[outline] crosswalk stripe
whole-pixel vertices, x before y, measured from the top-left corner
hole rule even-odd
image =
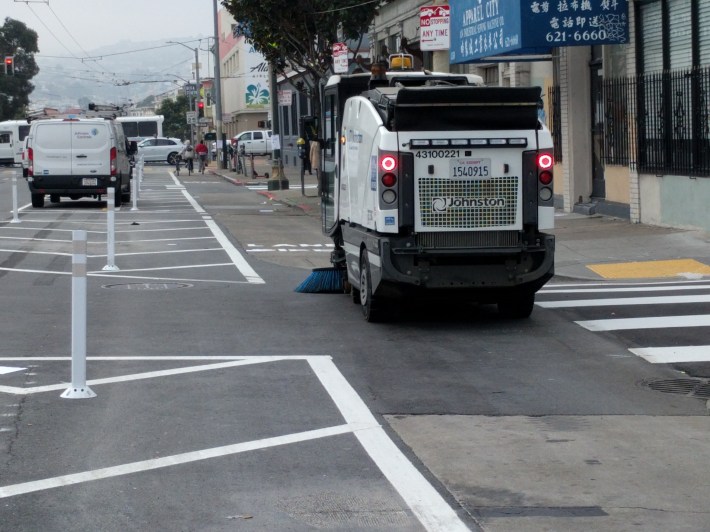
[[[652,286],[626,287],[613,287],[607,286],[596,288],[574,288],[576,289],[567,288],[559,289],[552,287],[540,290],[537,294],[543,294],[547,295],[569,293],[605,293],[610,292],[614,293],[637,292],[679,291],[686,290],[703,290],[710,289],[710,284],[697,284],[693,285],[674,285]]]
[[[619,298],[609,298],[582,300],[550,301],[546,301],[536,302],[537,305],[544,308],[560,308],[583,307],[617,306],[640,305],[673,304],[702,303],[710,302],[710,294],[704,295],[673,296],[657,297]]]
[[[686,346],[634,348],[628,350],[638,356],[639,356],[652,363],[660,363],[705,362],[710,361],[710,345],[704,345],[700,346]]]
[[[653,329],[710,326],[710,314],[706,315],[664,316],[636,318],[603,319],[599,320],[574,321],[579,325],[591,331],[608,331],[638,329]]]

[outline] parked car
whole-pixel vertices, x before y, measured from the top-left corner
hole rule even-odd
[[[76,199],[91,197],[101,200],[102,195],[106,195],[109,188],[115,188],[115,206],[120,206],[122,202],[130,200],[131,170],[129,160],[132,150],[124,135],[121,125],[115,121],[94,118],[86,119],[40,119],[32,123],[27,139],[26,155],[28,163],[27,179],[34,208],[43,208],[47,193],[52,203],[58,203],[61,196]]]
[[[237,149],[246,154],[263,155],[270,155],[272,152],[272,143],[271,138],[272,134],[272,130],[254,130],[243,132],[232,138],[236,143]]]
[[[175,156],[183,149],[183,144],[181,140],[177,138],[157,137],[152,137],[139,142],[137,146],[137,157],[143,156],[143,160],[147,162],[166,162],[172,165],[175,163]]]

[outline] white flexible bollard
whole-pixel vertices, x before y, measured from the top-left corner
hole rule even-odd
[[[115,263],[115,198],[116,190],[112,187],[107,188],[107,264],[101,269],[105,271],[118,271],[119,267]]]
[[[87,326],[87,230],[73,230],[72,235],[73,247],[72,266],[71,331],[72,359],[72,367],[71,371],[72,377],[71,385],[60,397],[75,399],[96,397],[96,394],[86,385],[86,348]]]
[[[132,204],[131,211],[137,211],[138,209],[137,203],[138,197],[138,166],[137,163],[134,167],[134,172],[133,177],[131,180],[131,194]]]
[[[20,220],[18,216],[18,201],[17,178],[17,174],[19,173],[19,169],[14,171],[12,179],[13,209],[13,218],[11,223],[20,223]]]
[[[144,175],[144,166],[145,162],[144,159],[144,155],[141,155],[140,160],[139,184],[139,191],[141,187]]]

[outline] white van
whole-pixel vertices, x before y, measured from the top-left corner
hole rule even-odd
[[[115,207],[130,199],[131,168],[129,160],[131,149],[125,138],[121,125],[111,120],[82,118],[38,120],[32,123],[27,143],[28,183],[34,208],[44,207],[45,195],[49,194],[51,203],[58,203],[62,196],[77,199],[84,197],[92,197],[100,200],[110,187],[115,188]]]
[[[272,134],[272,130],[255,130],[251,131],[245,131],[232,138],[237,143],[237,149],[248,155],[252,154],[257,155],[268,155],[272,154],[272,143],[271,138]]]
[[[0,128],[0,164],[7,165],[14,165],[13,135],[11,131]]]
[[[26,120],[7,120],[0,123],[0,131],[10,131],[12,135],[11,145],[8,147],[12,150],[13,156],[13,161],[8,161],[5,150],[2,149],[4,146],[0,140],[0,161],[20,166],[22,162],[22,153],[25,139],[29,133],[30,125]]]

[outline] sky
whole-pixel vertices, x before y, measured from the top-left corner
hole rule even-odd
[[[85,58],[86,52],[107,45],[113,45],[125,40],[135,42],[173,39],[177,36],[206,37],[214,35],[214,0],[0,0],[0,18],[3,23],[6,16],[21,21],[38,33],[39,56],[48,55]]]

